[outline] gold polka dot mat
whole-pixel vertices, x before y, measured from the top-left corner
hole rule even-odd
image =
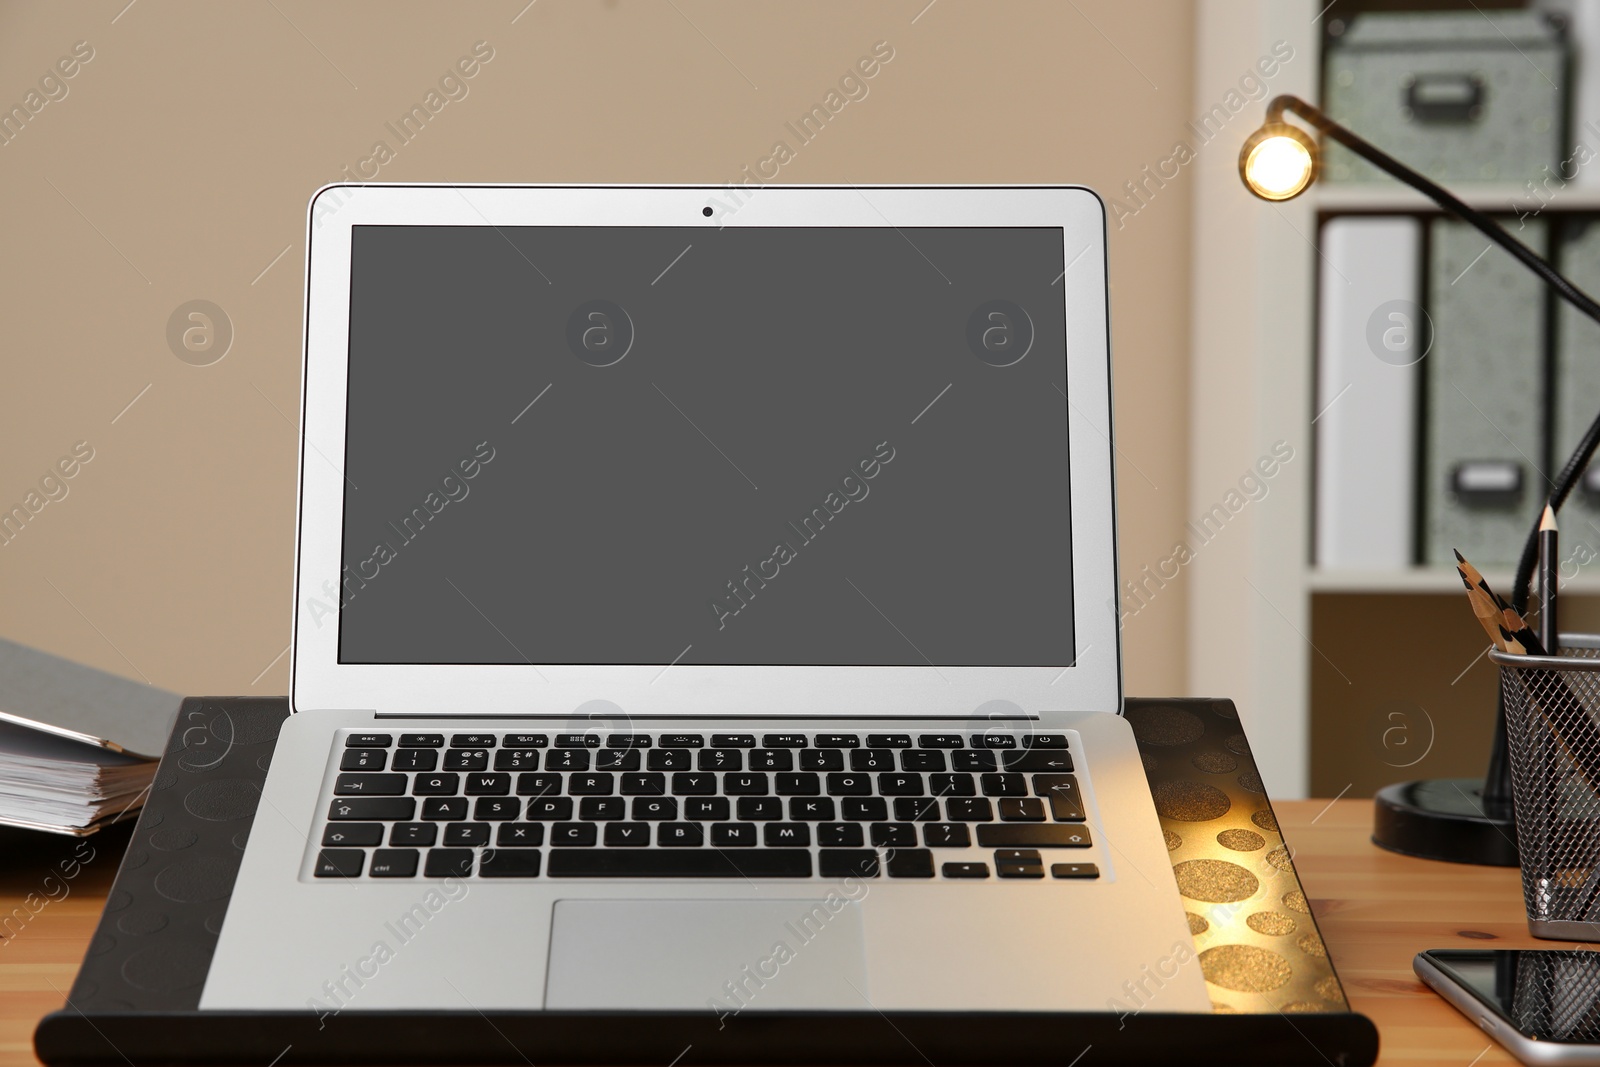
[[[1137,740],[1202,969],[1216,1012],[1337,1012],[1350,1010],[1308,906],[1232,703],[1212,700],[1160,700],[1129,698],[1125,710]]]

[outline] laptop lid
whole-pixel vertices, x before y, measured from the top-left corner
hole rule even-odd
[[[293,688],[295,710],[368,709],[397,714],[566,715],[601,700],[631,716],[970,716],[984,708],[1119,710],[1104,208],[1082,187],[763,188],[337,185],[320,190],[310,206]]]

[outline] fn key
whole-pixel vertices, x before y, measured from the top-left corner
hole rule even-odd
[[[323,849],[318,854],[314,872],[316,878],[350,878],[359,877],[362,871],[365,857],[364,851],[360,849]]]

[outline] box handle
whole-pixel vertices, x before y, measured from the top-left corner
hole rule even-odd
[[[1481,460],[1458,463],[1450,472],[1450,486],[1459,501],[1466,506],[1501,507],[1513,505],[1520,501],[1523,491],[1523,469],[1521,464],[1513,461]]]
[[[1482,77],[1474,74],[1432,74],[1411,75],[1404,83],[1403,104],[1407,117],[1419,123],[1464,123],[1476,121],[1482,115],[1486,90]]]

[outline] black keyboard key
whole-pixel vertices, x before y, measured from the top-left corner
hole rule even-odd
[[[749,768],[754,771],[791,771],[794,766],[794,753],[787,749],[755,749],[750,752],[749,761]]]
[[[997,861],[995,865],[995,872],[998,877],[1004,879],[1042,879],[1045,873],[1042,865],[1035,864],[1010,863]]]
[[[704,829],[701,824],[692,822],[665,822],[659,824],[657,832],[657,844],[663,847],[697,847],[704,843]]]
[[[673,774],[671,779],[672,793],[679,796],[694,795],[714,795],[717,791],[717,779],[715,774],[707,773],[678,772]]]
[[[1027,784],[1023,775],[1016,773],[985,773],[980,776],[983,795],[988,796],[1027,796]]]
[[[866,773],[838,772],[826,774],[827,794],[837,796],[871,796],[873,791],[870,775]]]
[[[762,743],[764,748],[802,749],[807,747],[807,737],[801,733],[770,733],[763,736]]]
[[[545,759],[545,769],[549,771],[587,771],[590,766],[590,755],[588,751],[581,749],[555,749],[548,752]]]
[[[947,749],[958,749],[964,747],[963,740],[959,734],[925,734],[918,737],[918,745],[922,748]]]
[[[748,823],[720,823],[711,826],[710,841],[713,848],[736,847],[753,847],[758,843],[757,827]]]
[[[320,878],[352,878],[360,876],[365,860],[365,852],[360,849],[324,849],[319,851],[314,870],[314,876]]]
[[[878,794],[885,796],[922,796],[925,792],[924,780],[921,774],[896,772],[878,774]]]
[[[896,848],[888,854],[887,869],[889,876],[895,878],[932,878],[934,874],[933,856],[930,851],[923,849]]]
[[[612,822],[605,826],[604,843],[606,847],[646,847],[650,842],[650,826],[647,822]]]
[[[391,768],[395,771],[410,771],[427,772],[435,770],[438,763],[438,752],[426,749],[401,749],[394,754]]]
[[[987,879],[990,875],[987,864],[982,862],[947,862],[942,865],[942,873],[945,878],[964,879]]]
[[[572,818],[573,802],[570,797],[533,797],[528,802],[525,818],[529,820],[546,821],[568,820]]]
[[[579,819],[586,821],[597,821],[618,820],[626,818],[626,801],[620,797],[586,797],[579,801]]]
[[[915,848],[917,844],[916,826],[900,823],[877,823],[870,826],[870,839],[873,846],[889,848]]]
[[[404,774],[392,773],[352,773],[339,773],[336,779],[334,794],[342,796],[392,796],[405,795],[408,780]]]
[[[442,734],[415,733],[401,733],[399,743],[401,748],[442,748],[444,744],[444,738]]]
[[[718,849],[700,849],[598,850],[563,850],[552,852],[547,873],[551,877],[628,877],[651,878],[678,877],[701,878],[723,877],[730,878],[809,878],[812,873],[811,852],[807,849],[759,849],[726,854]]]
[[[743,769],[742,754],[738,749],[705,749],[697,754],[696,765],[700,771],[735,771]]]
[[[944,752],[939,750],[908,750],[900,752],[900,768],[905,771],[925,772],[930,771],[944,771],[946,767],[946,760]]]
[[[416,810],[416,800],[408,797],[352,797],[335,799],[331,802],[328,819],[339,821],[407,821],[412,819]]]
[[[907,749],[912,747],[912,737],[907,734],[867,734],[866,743],[869,748],[880,749]]]
[[[1036,798],[1002,798],[997,801],[999,816],[1002,821],[1013,822],[1039,822],[1045,820],[1044,804]]]
[[[815,772],[778,772],[775,777],[775,788],[778,795],[787,796],[812,796],[821,794],[821,780]]]
[[[340,769],[346,771],[382,771],[386,764],[388,754],[385,750],[362,749],[349,749],[342,755]]]
[[[1069,742],[1066,734],[1052,733],[1037,733],[1023,736],[1022,743],[1024,748],[1033,749],[1047,749],[1064,750],[1069,748]]]
[[[540,873],[542,852],[536,849],[490,849],[484,851],[479,858],[478,875],[483,878],[515,877],[537,877]]]
[[[952,770],[959,772],[978,772],[995,770],[998,764],[996,754],[989,751],[961,750],[950,753]]]
[[[497,751],[494,758],[494,766],[496,770],[507,771],[525,771],[537,769],[539,762],[539,755],[538,750],[525,748],[513,749],[508,748]]]
[[[723,792],[730,796],[756,796],[765,795],[770,792],[770,779],[766,773],[758,772],[726,773],[723,778]]]
[[[1063,879],[1091,879],[1100,877],[1097,866],[1092,863],[1053,863],[1050,868],[1052,878]]]
[[[621,792],[625,795],[666,795],[666,779],[664,774],[657,772],[624,773],[621,777]]]
[[[851,877],[874,878],[879,876],[880,868],[878,853],[874,849],[823,848],[818,854],[818,873],[823,878],[847,878]]]
[[[719,734],[715,733],[711,735],[710,743],[713,748],[754,748],[756,743],[755,734]]]
[[[705,821],[726,821],[731,817],[729,799],[722,797],[688,797],[683,800],[683,817],[690,820]]]
[[[679,818],[678,799],[663,797],[636,797],[632,803],[632,818],[636,820],[660,821],[667,820],[675,820]]]
[[[704,748],[705,740],[703,735],[693,734],[666,734],[659,737],[659,745],[664,748]]]
[[[522,801],[516,798],[504,797],[481,797],[475,801],[473,818],[479,821],[507,821],[517,819],[521,813]],[[532,814],[532,805],[541,801],[531,801],[529,818],[535,818]],[[566,804],[570,807],[571,801],[564,798]]]
[[[615,792],[615,775],[608,773],[571,774],[568,783],[568,793],[573,796],[591,796],[610,795]]]
[[[560,748],[569,748],[580,749],[601,747],[601,736],[596,733],[560,733],[555,736],[555,747]]]
[[[936,847],[966,848],[971,846],[971,835],[968,825],[961,823],[928,823],[923,826],[924,840],[925,845],[931,848]]]
[[[992,733],[972,734],[970,740],[973,748],[992,750],[1006,750],[1018,748],[1018,742],[1015,734],[991,732]]]
[[[895,768],[894,752],[886,749],[873,748],[853,751],[849,753],[849,761],[851,769],[857,771],[889,771]]]
[[[468,818],[468,800],[464,797],[430,797],[423,800],[421,816],[423,820],[442,821],[458,821]]]
[[[994,824],[982,824],[977,827],[979,845],[983,847],[1068,848],[1088,848],[1092,843],[1086,826],[1067,824],[1046,824],[998,823]]]
[[[984,822],[993,821],[994,815],[992,804],[988,798],[957,797],[946,800],[947,817],[952,822]]]
[[[686,771],[691,769],[693,761],[691,753],[682,749],[655,749],[647,752],[645,764],[648,770],[657,772],[672,771]]]
[[[926,822],[939,821],[941,816],[939,799],[930,797],[895,798],[894,803],[894,819],[900,822]]]
[[[842,749],[860,747],[860,739],[857,735],[849,734],[826,733],[816,735],[815,743],[819,748]]]
[[[471,874],[474,864],[475,857],[472,849],[458,848],[436,848],[430,850],[425,861],[424,870],[425,877],[434,878],[465,877]]]
[[[496,747],[497,739],[495,735],[484,733],[471,733],[469,734],[453,734],[450,740],[450,746],[457,749],[464,748],[479,749]]]
[[[371,846],[382,844],[384,830],[383,825],[378,823],[342,823],[329,825],[325,827],[321,843],[325,846],[338,847]]]
[[[864,834],[860,823],[821,823],[816,828],[817,843],[824,848],[860,848],[864,841]]]
[[[781,799],[774,797],[740,797],[737,802],[737,817],[742,820],[763,821],[778,820],[783,818],[783,805]]]
[[[606,746],[611,749],[642,749],[651,747],[652,741],[649,735],[645,734],[613,734],[607,735]]]
[[[844,753],[840,750],[819,748],[800,751],[799,756],[799,766],[802,771],[839,771],[844,769]]]
[[[431,847],[437,839],[438,827],[435,823],[419,822],[396,823],[390,830],[389,845],[395,847]]]
[[[792,821],[815,822],[830,822],[837,818],[834,799],[823,797],[796,797],[789,800],[789,817]]]
[[[444,846],[468,847],[488,845],[490,837],[490,825],[482,823],[451,823],[444,827]],[[432,852],[430,853],[430,871],[431,867]]]
[[[1067,774],[1035,774],[1033,778],[1034,792],[1048,801],[1053,819],[1058,822],[1082,822],[1086,818],[1081,796],[1075,776]]]
[[[548,746],[549,738],[542,734],[527,734],[518,733],[505,735],[503,741],[506,748],[543,748]]]
[[[888,817],[888,807],[886,799],[875,797],[846,797],[841,802],[841,809],[844,819],[863,821],[886,821]]]
[[[596,770],[638,771],[642,765],[642,756],[639,751],[629,748],[623,749],[608,749],[595,753],[594,766]]]
[[[466,775],[465,790],[466,795],[505,795],[510,793],[511,779],[509,773],[497,772]]]
[[[1064,750],[1042,749],[1024,749],[1019,751],[999,753],[1004,770],[1022,772],[1073,772],[1074,766],[1070,753]]]
[[[460,774],[439,772],[420,774],[415,777],[412,784],[413,795],[426,796],[448,796],[458,793],[460,788]]]
[[[930,776],[929,783],[930,793],[941,796],[973,796],[977,793],[973,776],[968,773],[951,773],[949,774],[934,774]]]
[[[546,773],[529,773],[525,772],[518,775],[516,793],[522,796],[535,796],[558,795],[562,790],[562,778],[560,774]]]
[[[1017,864],[1030,865],[1040,868],[1041,876],[1043,863],[1042,855],[1037,849],[1005,848],[994,851],[994,859],[997,866],[1004,864]]]
[[[537,847],[543,844],[544,832],[544,823],[509,822],[500,824],[496,836],[496,847]]]
[[[557,822],[551,826],[550,839],[551,846],[580,847],[591,847],[597,845],[598,835],[596,824],[576,822]]]
[[[420,853],[413,849],[379,849],[374,851],[368,874],[372,877],[384,877],[407,878],[415,876],[419,865]]]
[[[389,748],[393,743],[392,735],[385,733],[360,733],[348,735],[346,741],[346,748]]]

